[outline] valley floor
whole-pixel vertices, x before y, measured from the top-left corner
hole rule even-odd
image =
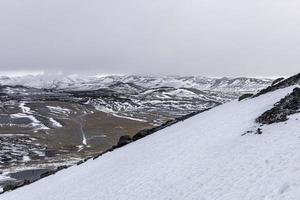
[[[88,161],[82,165],[69,168],[32,184],[0,196],[0,200],[94,200],[98,199],[107,200],[149,200],[157,199],[219,200],[295,200],[300,198],[300,117],[299,113],[291,116],[287,122],[264,126],[262,128],[263,134],[259,135],[251,134],[241,135],[249,130],[255,130],[260,126],[254,122],[256,118],[291,91],[294,87],[288,87],[248,100],[240,102],[236,101],[219,106],[185,121],[174,125],[114,151],[103,155],[97,159]]]

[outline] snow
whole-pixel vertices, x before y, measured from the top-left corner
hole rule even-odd
[[[86,146],[87,144],[87,140],[85,134],[82,134],[82,144]]]
[[[59,114],[67,114],[71,113],[71,110],[67,108],[63,108],[59,106],[46,106],[51,112]]]
[[[26,106],[26,102],[22,102],[19,104],[19,108],[20,108],[22,112],[21,113],[17,113],[11,114],[8,116],[11,118],[26,118],[30,120],[32,122],[28,125],[31,127],[35,128],[36,130],[41,129],[45,130],[50,129],[46,126],[33,115],[34,111],[31,111],[30,107]],[[8,124],[6,125],[12,126],[15,124]]]
[[[59,128],[63,127],[59,122],[52,118],[49,118],[49,119],[54,127]]]
[[[13,118],[27,118],[31,120],[32,122],[30,123],[30,127],[31,126],[38,129],[44,130],[48,130],[49,128],[43,124],[43,123],[38,120],[37,120],[35,116],[28,114],[20,113],[16,113],[14,114],[10,114],[10,117]]]
[[[30,115],[30,110],[32,110],[28,107],[24,105],[27,104],[25,102],[21,102],[19,106],[21,108],[22,112],[23,113],[27,113],[28,114],[29,113]]]
[[[129,119],[135,121],[143,122],[147,122],[147,120],[135,118],[131,117],[118,115],[119,114],[112,113],[113,116],[120,118]]]
[[[23,156],[23,161],[27,162],[31,160],[32,159],[28,156]]]
[[[193,97],[197,96],[195,93],[184,89],[176,89],[178,90],[174,90],[169,92],[165,92],[165,94],[168,94],[181,97]]]
[[[262,127],[263,135],[250,134],[241,136],[244,132],[257,126],[253,120],[269,108],[288,93],[292,91],[293,87],[289,87],[251,99],[240,102],[236,101],[222,105],[177,124],[102,156],[95,160],[91,160],[81,165],[72,167],[27,186],[0,196],[0,200],[67,200],[93,200],[97,199],[110,200],[121,200],[125,199],[136,200],[157,200],[161,199],[200,200],[296,200],[300,199],[300,114],[292,115],[286,123],[274,124]]]

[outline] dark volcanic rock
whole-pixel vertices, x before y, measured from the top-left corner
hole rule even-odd
[[[284,80],[275,82],[276,83],[262,90],[252,97],[256,97],[266,93],[274,91],[278,89],[287,87],[298,84],[300,83],[300,73],[297,74]]]
[[[40,179],[41,179],[54,174],[56,173],[56,170],[49,170],[44,173],[40,175]]]
[[[117,144],[118,147],[124,146],[125,145],[131,142],[132,142],[132,138],[128,135],[125,135],[121,136]]]
[[[17,172],[6,174],[8,175],[6,176],[11,178],[7,180],[0,181],[0,185],[3,189],[3,192],[10,191],[31,183],[36,181],[44,177],[45,177],[46,174],[49,175],[54,173],[55,172],[51,169],[33,169],[29,170],[25,170]]]
[[[136,134],[133,136],[132,140],[135,141],[140,139],[146,136],[158,131],[171,125],[176,123],[177,122],[181,120],[170,120],[166,122],[159,126],[149,129],[145,129],[140,131]]]
[[[18,172],[16,172],[8,174],[8,176],[17,180],[25,181],[29,182],[33,182],[41,178],[39,177],[46,172],[50,170],[46,169],[33,169],[31,170],[26,170]]]
[[[0,181],[0,185],[3,189],[3,192],[9,191],[17,188],[24,185],[25,184],[24,181],[16,180],[9,180],[1,183]]]
[[[80,165],[85,162],[82,160],[78,161],[76,164],[76,165]]]
[[[56,170],[59,171],[65,169],[66,169],[70,166],[64,165],[60,166],[58,166]]]
[[[244,100],[244,99],[252,97],[254,95],[251,93],[245,93],[247,94],[243,94],[243,95],[239,97],[238,101]]]
[[[262,134],[262,129],[260,128],[258,128],[255,133],[256,134]]]
[[[259,117],[255,121],[262,124],[270,124],[274,123],[281,122],[288,120],[288,116],[294,114],[298,112],[300,112],[300,88],[295,88],[291,94],[289,94],[285,97],[275,104],[273,108],[269,110],[264,113]]]
[[[278,78],[273,81],[271,85],[272,86],[273,86],[283,80],[285,79],[282,77],[280,78]]]

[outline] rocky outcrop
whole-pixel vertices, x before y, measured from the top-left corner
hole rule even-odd
[[[238,98],[238,101],[241,101],[248,98],[252,97],[254,95],[251,93],[247,93],[242,95]]]
[[[256,122],[263,124],[269,124],[286,121],[288,120],[288,116],[296,113],[300,112],[300,88],[296,87],[293,91],[293,92],[289,94],[285,97],[275,104],[273,108],[267,111],[260,116],[256,119]]]
[[[118,142],[117,145],[118,146],[120,147],[132,142],[132,138],[128,135],[124,135],[120,137]]]
[[[12,190],[14,190],[25,185],[27,185],[36,181],[47,176],[51,175],[60,170],[62,169],[58,167],[57,169],[53,168],[33,169],[27,170],[11,173],[7,174],[6,176],[10,178],[10,179],[0,182],[0,187],[2,187],[4,192]]]
[[[262,90],[252,97],[256,97],[266,93],[274,91],[278,89],[288,87],[293,85],[300,84],[300,73],[297,74],[286,79],[282,80],[277,79],[277,81],[275,80],[272,85]]]
[[[282,77],[280,78],[278,78],[273,81],[271,85],[272,86],[274,86],[275,85],[286,78]]]

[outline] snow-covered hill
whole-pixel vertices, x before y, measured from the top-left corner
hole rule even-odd
[[[263,125],[256,122],[256,119],[268,110],[272,109],[274,104],[292,92],[294,88],[300,86],[296,85],[271,91],[254,98],[241,101],[234,101],[211,109],[185,121],[159,131],[154,134],[111,152],[107,153],[95,160],[90,160],[81,165],[72,167],[27,186],[21,188],[15,191],[6,193],[0,196],[0,200],[94,200],[98,199],[109,200],[154,200],[163,199],[196,200],[298,200],[300,196],[300,113],[295,111],[289,116],[287,121]],[[260,130],[258,134],[254,134],[256,130]]]
[[[234,92],[243,88],[243,92],[256,90],[264,84],[269,84],[271,79],[251,78],[242,77],[232,78],[225,77],[219,78],[214,78],[199,76],[154,76],[132,75],[118,75],[96,76],[91,76],[87,77],[76,75],[63,76],[63,75],[58,76],[44,75],[26,75],[28,76],[14,77],[0,76],[0,85],[21,85],[29,87],[53,89],[54,88],[58,89],[81,90],[91,90],[108,87],[112,87],[114,85],[123,89],[122,84],[126,85],[128,89],[132,90],[140,88],[156,88],[163,87],[186,88],[194,88],[200,90],[222,91],[223,90]]]
[[[237,78],[212,78],[197,76],[146,76],[130,75],[118,76],[114,75],[110,76],[95,76],[91,77],[71,76],[59,76],[38,75],[34,76],[12,77],[0,77],[0,100],[4,98],[6,100],[14,99],[18,95],[17,99],[28,100],[34,96],[35,100],[46,99],[44,96],[48,96],[48,99],[56,99],[59,98],[68,101],[66,96],[75,96],[77,102],[80,97],[80,102],[89,104],[93,106],[98,110],[120,116],[142,119],[157,125],[161,123],[166,118],[171,118],[184,115],[196,111],[206,109],[237,98],[244,93],[254,93],[270,85],[273,80],[267,79],[245,78],[241,77]],[[12,98],[6,98],[5,94],[12,96]],[[154,117],[149,117],[149,110]],[[159,121],[154,119],[159,117]]]

